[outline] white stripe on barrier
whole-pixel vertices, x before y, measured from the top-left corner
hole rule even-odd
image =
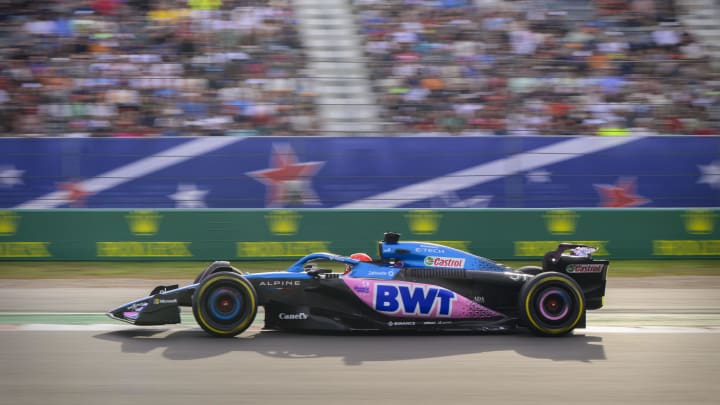
[[[92,194],[101,192],[149,174],[183,162],[203,154],[208,153],[244,139],[243,137],[210,137],[192,140],[150,156],[109,171],[87,180],[82,181],[78,184],[81,189]],[[47,209],[57,207],[68,202],[67,197],[68,191],[56,191],[26,202],[15,207],[17,209]]]
[[[604,150],[642,139],[642,137],[583,137],[560,142],[547,146],[521,153],[442,176],[431,180],[403,187],[339,206],[337,208],[365,209],[370,208],[394,208],[414,202],[444,195],[448,193],[485,183],[510,175],[524,172]]]

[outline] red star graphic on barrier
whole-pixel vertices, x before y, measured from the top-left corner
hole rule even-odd
[[[274,144],[271,156],[271,168],[249,172],[247,174],[268,186],[268,192],[266,206],[274,207],[294,202],[302,204],[319,203],[317,196],[310,187],[309,180],[323,166],[325,162],[309,162],[299,163],[295,153],[289,144]]]
[[[620,178],[615,185],[601,184],[595,184],[594,186],[600,195],[601,199],[601,206],[612,208],[633,207],[645,204],[651,201],[635,193],[636,185],[636,179],[632,178]]]
[[[72,207],[84,207],[87,196],[91,194],[82,188],[80,182],[76,181],[68,181],[70,182],[61,183],[57,184],[59,189],[65,192],[64,200],[65,198]]]

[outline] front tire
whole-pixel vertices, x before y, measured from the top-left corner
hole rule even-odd
[[[534,277],[524,284],[520,292],[519,303],[521,318],[524,324],[537,334],[548,336],[559,336],[567,334],[579,324],[585,312],[585,303],[584,296],[577,282],[568,276],[555,272],[546,272]]]
[[[225,261],[215,261],[195,277],[193,284],[199,283],[213,274],[224,271],[230,272],[234,272],[238,274],[242,274],[238,270],[231,266],[229,262]]]
[[[232,337],[246,330],[252,323],[257,313],[257,295],[251,283],[240,275],[233,272],[220,272],[211,275],[204,279],[198,287],[193,296],[192,303],[193,314],[198,324],[210,335],[221,337]]]

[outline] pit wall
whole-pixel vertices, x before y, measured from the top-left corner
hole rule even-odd
[[[267,259],[292,260],[311,252],[324,251],[347,255],[360,250],[377,256],[377,242],[386,231],[400,232],[403,240],[432,241],[466,250],[496,260],[518,260],[538,258],[562,241],[582,242],[599,247],[598,256],[616,259],[720,258],[719,208],[674,209],[634,209],[467,209],[367,210],[280,209],[124,210],[82,209],[30,210],[0,210],[0,260],[229,260],[233,261]]]

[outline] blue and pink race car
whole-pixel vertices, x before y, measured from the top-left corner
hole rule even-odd
[[[397,233],[388,232],[378,244],[378,257],[341,256],[329,253],[312,253],[300,259],[284,271],[246,274],[224,261],[215,262],[199,274],[193,284],[183,287],[177,285],[156,287],[148,296],[120,306],[107,313],[109,317],[137,325],[155,325],[180,323],[180,306],[190,306],[197,322],[206,332],[214,336],[231,337],[243,332],[254,322],[259,306],[264,308],[265,329],[317,331],[463,331],[498,332],[526,328],[540,335],[560,336],[585,326],[586,311],[602,308],[609,261],[593,259],[594,248],[582,244],[564,243],[545,255],[542,266],[530,266],[514,269],[485,258],[447,246],[421,241],[401,241]],[[327,266],[330,261],[346,266],[345,272],[335,272]]]

